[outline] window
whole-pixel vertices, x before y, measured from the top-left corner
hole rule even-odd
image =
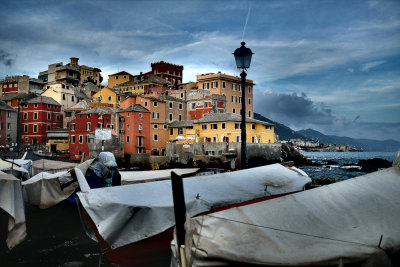
[[[26,113],[23,114],[23,119],[26,120],[28,119],[28,114]]]
[[[196,109],[196,104],[194,103],[192,103],[192,109]]]
[[[239,95],[239,103],[241,103],[242,99],[241,95],[240,97]]]
[[[91,116],[91,114],[88,114],[87,116],[88,120]]]
[[[91,130],[91,124],[89,121],[86,125],[86,130],[89,131]]]
[[[248,111],[248,117],[251,117],[251,111]]]
[[[87,140],[85,140],[87,144],[88,142],[89,144],[89,134],[88,136],[87,134],[85,139]]]
[[[83,144],[83,135],[79,135],[79,144]]]
[[[174,129],[172,128],[170,128],[170,134],[171,136],[174,135]]]
[[[236,103],[237,101],[237,97],[236,96],[232,96],[232,103]]]
[[[75,144],[75,137],[73,134],[71,137],[71,144]]]
[[[125,116],[130,117],[130,113],[126,113],[128,114]]]
[[[158,119],[159,117],[159,113],[157,112],[153,112],[152,115],[153,120],[154,119]]]
[[[47,104],[48,109],[52,108],[51,107],[51,105],[49,104]]]
[[[153,104],[154,107],[158,107],[158,102],[156,101],[154,101]]]
[[[38,126],[39,125],[35,124],[33,126],[33,132],[36,133],[38,132]]]
[[[156,141],[158,141],[158,134],[154,134],[153,136],[153,140]]]
[[[213,136],[212,141],[213,142],[217,142],[217,140],[215,136]]]
[[[148,102],[146,100],[144,103],[145,108],[146,107],[148,106]]]
[[[240,129],[240,123],[235,123],[235,129]]]
[[[234,83],[232,83],[232,90],[235,91],[236,91],[236,84]]]
[[[248,86],[248,92],[250,95],[251,91],[251,86]]]
[[[180,94],[181,98],[184,98],[184,94],[182,93]]]
[[[248,98],[248,104],[251,105],[251,98]]]
[[[75,131],[75,123],[72,123],[71,126],[71,131]]]
[[[222,130],[223,129],[226,129],[226,125],[224,121],[221,125]]]
[[[236,114],[236,109],[234,107],[232,110],[232,113]]]
[[[226,82],[224,81],[222,81],[222,88],[226,88]]]
[[[181,103],[179,103],[179,110],[182,110],[183,108],[183,104]]]
[[[47,129],[48,131],[51,130],[51,125],[49,125],[51,124],[47,125]]]
[[[167,129],[168,127],[165,123],[163,126],[164,129]]]
[[[126,136],[126,141],[128,144],[130,140],[130,136]]]
[[[74,102],[75,101],[74,96],[71,96],[71,101]]]
[[[202,130],[207,130],[207,124],[202,124]]]
[[[212,125],[211,123],[211,129],[215,129],[214,130],[218,129],[218,124],[217,123],[213,123]]]
[[[116,80],[118,80],[118,76],[116,76]]]
[[[143,127],[142,128],[142,123],[139,123],[138,127],[139,131],[142,131]]]
[[[66,98],[65,94],[62,94],[62,100],[66,100]]]
[[[130,129],[130,125],[128,123],[126,126],[127,131],[128,130]]]
[[[158,124],[154,124],[153,127],[153,129],[158,129]]]
[[[11,116],[11,114],[8,110],[7,112],[7,117],[10,118]]]
[[[203,83],[203,89],[209,89],[209,83]]]
[[[267,130],[271,130],[273,128],[269,125],[265,125],[265,129]]]
[[[241,91],[242,87],[239,83],[239,91]]]
[[[173,102],[169,102],[169,109],[172,109],[173,107]]]
[[[240,142],[240,136],[236,136],[236,142]]]
[[[11,123],[7,123],[7,130],[10,130],[11,126]]]
[[[204,105],[205,108],[208,107],[208,102],[205,102]]]
[[[28,142],[29,138],[27,137],[25,137],[25,142]]]
[[[255,130],[256,126],[255,124],[252,124],[252,130]]]
[[[140,112],[138,116],[140,117],[138,118],[140,118],[144,117],[143,116],[142,112],[141,114]]]
[[[47,113],[47,120],[51,120],[51,114],[49,113]]]
[[[27,133],[28,131],[28,125],[24,125],[24,132]]]
[[[112,101],[112,96],[108,96],[108,101]]]
[[[181,121],[182,119],[182,115],[180,113],[178,116],[178,120]]]
[[[218,83],[219,82],[216,81],[212,82],[212,88],[214,88],[214,89],[218,87]]]
[[[178,133],[179,135],[183,135],[183,128],[178,128]]]
[[[37,108],[38,106],[38,104],[36,102],[34,105],[34,108]]]
[[[169,121],[172,121],[173,119],[173,114],[171,113],[169,113]]]
[[[38,118],[38,113],[36,111],[34,114],[34,120],[37,120]]]

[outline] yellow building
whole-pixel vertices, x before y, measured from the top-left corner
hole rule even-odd
[[[225,95],[226,97],[226,112],[232,113],[240,115],[240,113],[242,106],[242,97],[241,78],[225,74],[218,72],[220,73],[209,73],[205,74],[197,75],[197,88],[207,90],[214,94]],[[246,80],[246,84],[245,88],[246,92],[246,117],[250,118],[254,118],[253,109],[253,86],[255,85],[252,80]]]
[[[153,87],[154,88],[161,87],[169,87],[173,85],[168,81],[157,76],[153,74],[143,74],[143,75],[135,77],[133,80],[119,84],[114,86],[114,88],[119,90],[122,93],[143,94],[143,93],[152,92]],[[161,91],[163,90],[158,90]]]
[[[117,85],[133,80],[134,76],[129,73],[125,71],[122,71],[111,75],[109,75],[108,82],[108,88],[113,88]]]
[[[209,114],[200,119],[196,119],[193,121],[186,121],[174,122],[170,124],[169,140],[179,143],[208,142],[241,142],[241,130],[240,126],[241,122],[241,116],[231,113],[219,113],[217,114]],[[247,118],[246,121],[246,143],[274,143],[275,141],[274,125],[263,121]]]
[[[106,87],[103,87],[102,89],[93,95],[93,102],[90,104],[94,104],[91,106],[103,106],[101,105],[96,105],[99,104],[105,104],[105,106],[113,107],[115,108],[119,107],[120,102],[124,101],[125,100],[125,96],[121,95],[118,90],[114,90]]]

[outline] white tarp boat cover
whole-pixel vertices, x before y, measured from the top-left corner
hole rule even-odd
[[[77,163],[65,162],[61,161],[44,159],[40,159],[32,162],[31,171],[31,175],[33,176],[41,172],[55,173],[58,172],[67,171],[77,166],[78,165]]]
[[[185,248],[189,266],[210,266],[255,264],[262,266],[324,266],[329,265],[342,266],[347,263],[357,264],[352,266],[392,266],[391,257],[399,257],[400,249],[400,168],[394,167],[384,170],[322,187],[289,195],[283,197],[192,218],[187,219]]]
[[[39,206],[39,208],[44,209],[51,207],[68,198],[75,190],[78,186],[77,181],[69,184],[68,183],[73,180],[70,171],[61,171],[54,173],[42,172],[32,177],[26,181],[22,182],[24,197],[29,204]],[[93,161],[93,159],[84,162],[75,167],[79,168],[84,175]],[[67,185],[66,187],[62,187],[63,183]]]
[[[163,170],[141,171],[120,171],[121,179],[121,181],[123,185],[130,184],[146,182],[150,182],[162,180],[166,180],[171,178],[171,171],[173,171],[177,174],[180,175],[189,174],[197,172],[200,168],[188,168],[186,169],[167,169]]]
[[[21,159],[19,163],[15,162],[19,160],[15,160],[14,162],[7,161],[9,160],[4,160],[0,159],[0,171],[14,175],[17,178],[19,178],[23,180],[29,179],[29,173],[25,166],[20,165],[20,163],[24,163],[27,164],[26,160],[21,161]],[[29,165],[30,167],[30,163],[28,163]]]
[[[16,178],[12,175],[0,171],[0,208],[7,212],[9,216],[8,227],[8,233],[6,242],[9,249],[11,249],[17,245],[25,239],[26,235],[26,229],[25,216],[24,203],[22,195],[21,184],[20,180]]]
[[[102,237],[113,249],[142,240],[161,233],[170,228],[175,224],[171,183],[170,179],[147,183],[142,183],[113,187],[92,189],[87,192],[77,192],[79,201],[96,226],[99,233]],[[217,208],[272,195],[298,191],[302,190],[305,184],[310,183],[311,179],[294,168],[286,168],[279,164],[274,164],[255,168],[206,176],[197,176],[183,179],[185,198],[187,211],[191,216]],[[90,229],[86,229],[91,237]]]

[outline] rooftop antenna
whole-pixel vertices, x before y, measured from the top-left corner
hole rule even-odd
[[[245,22],[243,31],[242,36],[242,41],[244,40],[244,36],[248,21],[250,15],[251,7],[251,2],[249,2],[249,5],[247,14]]]

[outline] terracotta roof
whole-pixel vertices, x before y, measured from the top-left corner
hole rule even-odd
[[[199,119],[194,120],[194,123],[200,123],[219,122],[224,122],[228,121],[237,122],[241,122],[241,115],[239,115],[232,113],[216,113],[212,114],[208,114],[204,117]],[[246,118],[246,122],[249,123],[256,123],[264,125],[273,125],[273,124],[266,122],[249,118]]]
[[[131,106],[126,109],[121,110],[118,112],[126,112],[130,111],[143,112],[150,112],[149,110],[142,106],[138,104],[135,104]]]
[[[24,102],[30,104],[35,103],[41,103],[55,105],[62,105],[52,98],[44,96],[40,96],[26,101]]]
[[[117,110],[116,108],[106,107],[94,107],[94,108],[84,111],[78,114],[114,114],[118,111]]]
[[[129,73],[125,71],[122,71],[114,74],[108,75],[111,76],[120,75],[127,74],[131,76],[134,76]]]
[[[186,127],[194,126],[193,125],[193,121],[189,120],[185,120],[187,121],[175,121],[169,124],[169,128]]]
[[[16,111],[16,110],[7,104],[3,101],[0,101],[0,108],[1,110],[5,110]]]

